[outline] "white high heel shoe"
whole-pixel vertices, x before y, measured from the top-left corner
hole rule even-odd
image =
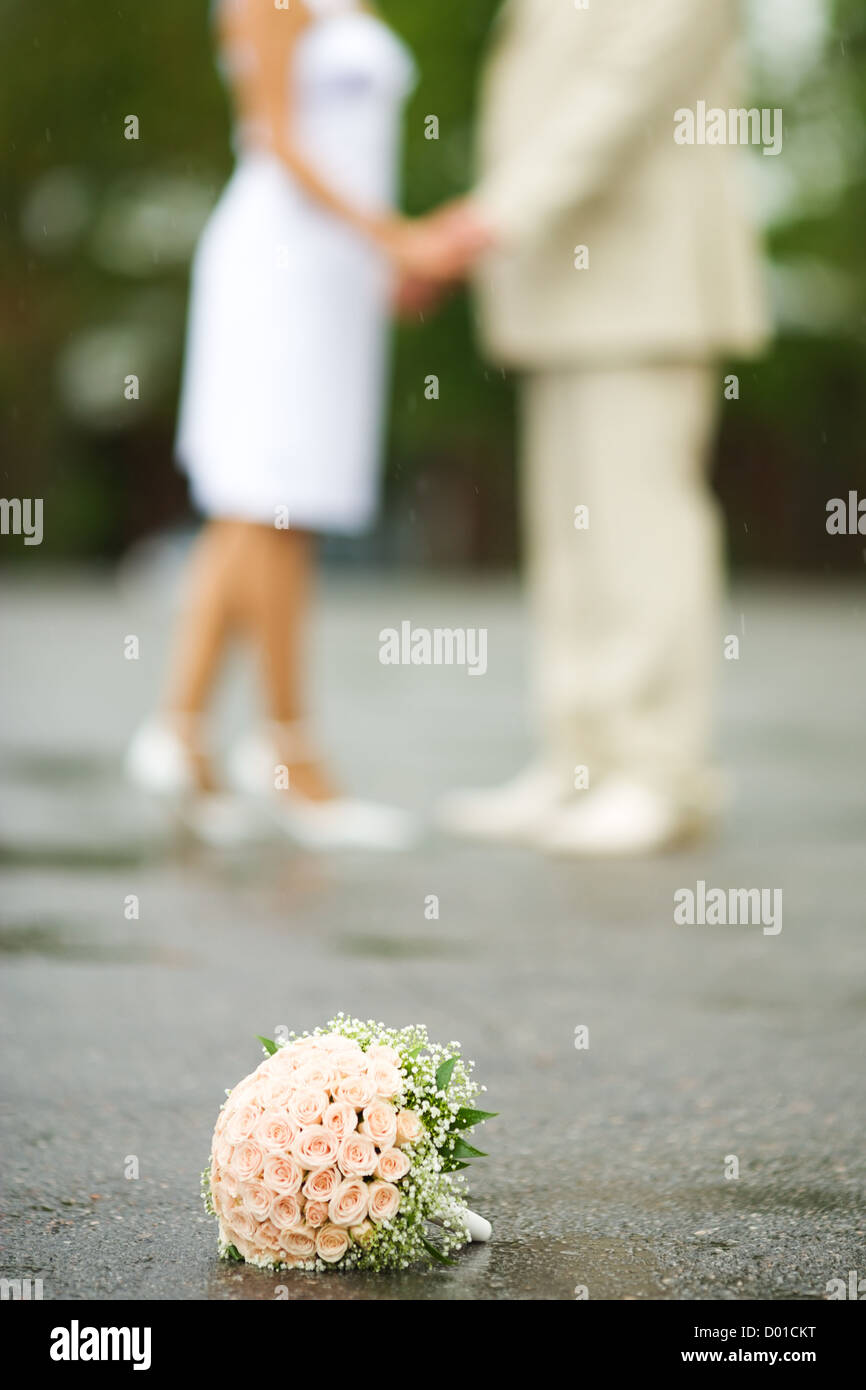
[[[270,733],[247,736],[236,744],[228,759],[229,782],[237,791],[264,801],[273,820],[288,837],[305,848],[318,850],[349,848],[395,851],[407,849],[418,839],[417,823],[410,814],[397,808],[347,797],[314,800],[299,795],[286,785],[287,758],[292,762],[309,761],[309,746],[303,725],[296,723],[270,726]]]
[[[184,824],[203,842],[220,847],[246,842],[252,834],[250,818],[244,805],[233,795],[200,791],[187,742],[179,734],[171,719],[154,717],[142,724],[132,738],[125,757],[125,770],[128,780],[144,791],[169,803]]]

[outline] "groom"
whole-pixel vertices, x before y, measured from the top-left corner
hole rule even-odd
[[[479,180],[471,193],[423,222],[431,281],[463,278],[475,269],[481,336],[489,357],[519,371],[526,559],[531,600],[539,758],[513,782],[491,791],[455,793],[442,809],[444,823],[467,836],[527,841],[564,854],[626,854],[659,849],[700,828],[718,805],[718,784],[709,762],[710,683],[724,641],[717,608],[722,572],[718,509],[707,483],[708,458],[723,392],[722,357],[758,351],[766,336],[756,243],[741,209],[740,151],[729,145],[687,145],[673,139],[684,109],[739,107],[739,34],[733,0],[509,0],[498,19],[482,83]]]

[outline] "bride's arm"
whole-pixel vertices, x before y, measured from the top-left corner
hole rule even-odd
[[[256,61],[238,65],[238,71],[231,74],[230,81],[241,121],[249,128],[252,137],[278,156],[307,194],[320,205],[393,253],[403,219],[386,209],[374,213],[355,206],[327,183],[297,146],[292,128],[293,92],[293,53],[296,43],[311,22],[311,15],[301,0],[293,0],[289,9],[277,9],[273,0],[247,0],[243,6],[224,6],[218,18],[218,34],[227,47],[242,45],[249,48]]]

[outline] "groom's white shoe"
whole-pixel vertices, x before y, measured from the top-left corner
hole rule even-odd
[[[532,842],[546,820],[565,799],[569,791],[561,773],[546,762],[539,761],[531,764],[508,783],[494,788],[456,791],[443,798],[434,812],[435,823],[442,829],[451,833],[477,839],[511,842]]]
[[[548,818],[536,841],[539,847],[553,854],[584,856],[621,856],[645,854],[672,847],[698,835],[706,828],[706,820],[694,812],[684,810],[671,799],[644,784],[622,777],[611,777],[602,782],[597,789],[559,809]]]

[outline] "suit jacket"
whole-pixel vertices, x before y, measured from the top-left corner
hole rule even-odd
[[[747,355],[761,348],[768,335],[757,239],[744,210],[743,151],[735,144],[677,144],[674,138],[675,112],[682,108],[740,107],[740,62],[737,0],[590,0],[586,10],[575,0],[508,0],[497,20],[482,85],[480,123],[480,178],[473,196],[499,236],[499,249],[487,257],[477,279],[480,328],[488,352],[503,363],[520,366],[650,359],[702,359],[730,352]],[[575,269],[575,247],[588,248],[589,267]]]

